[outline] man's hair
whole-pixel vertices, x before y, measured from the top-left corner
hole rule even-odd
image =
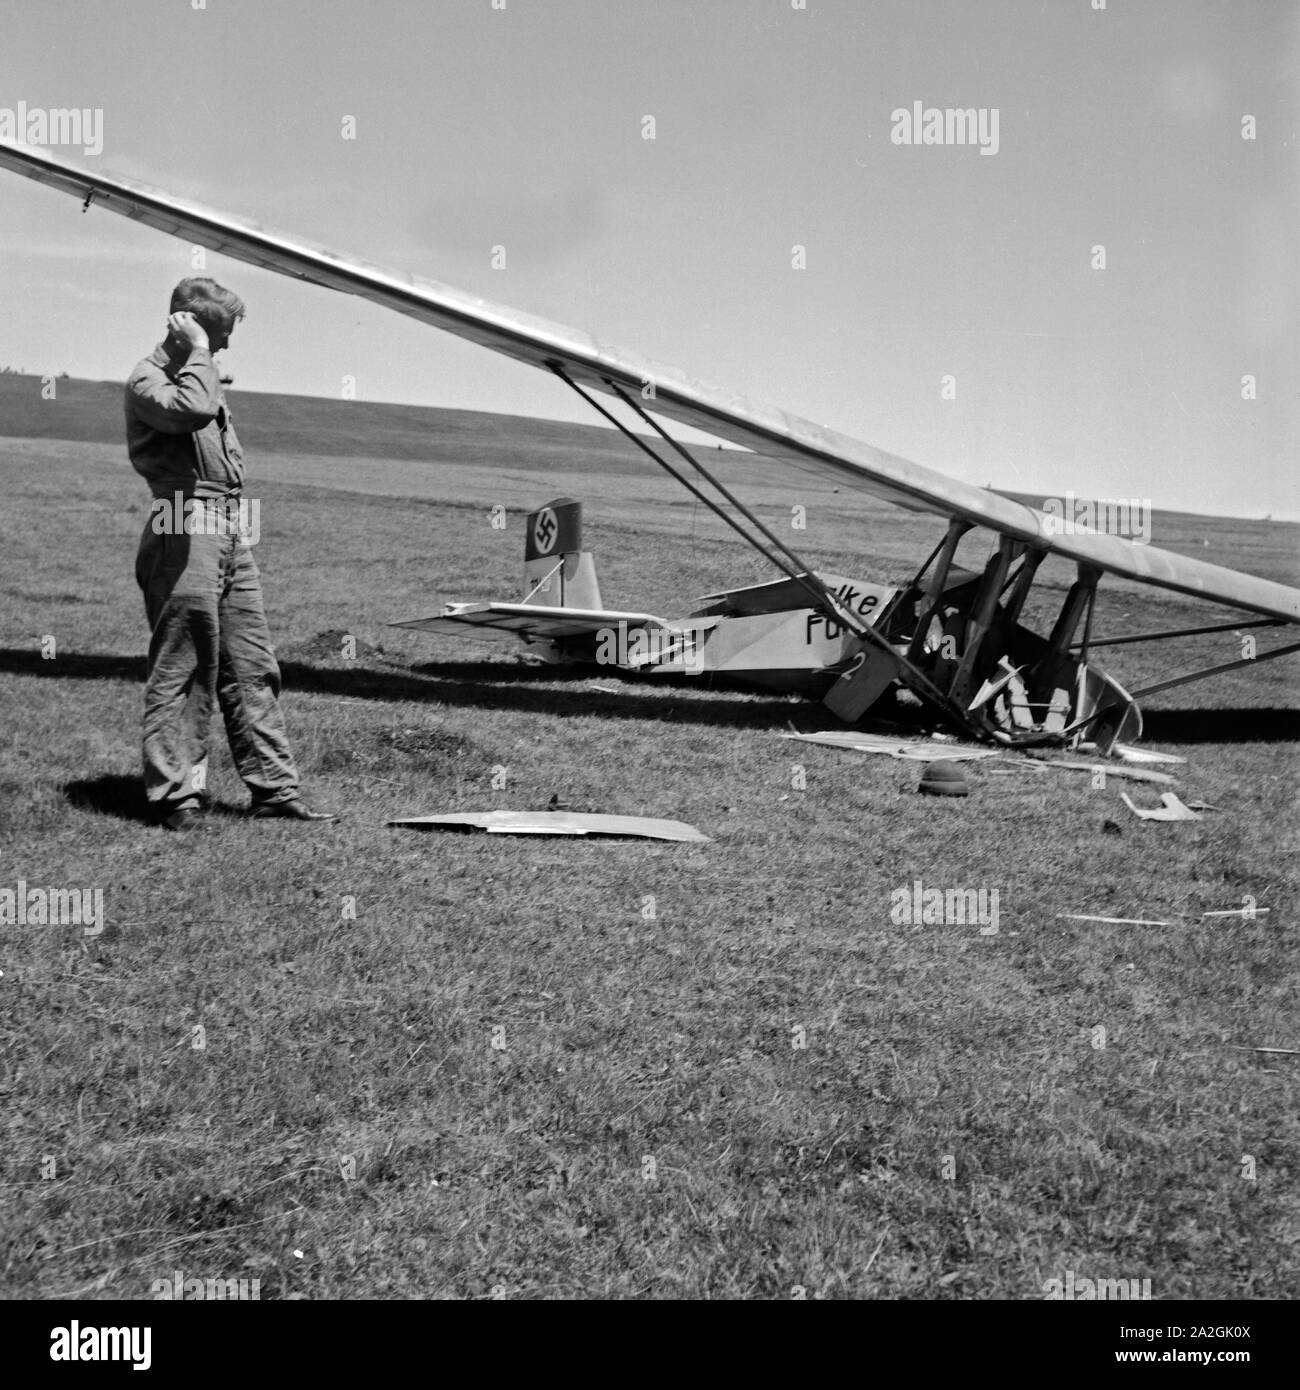
[[[172,293],[169,312],[174,313],[185,311],[192,312],[209,334],[214,328],[221,336],[229,336],[236,321],[243,318],[246,312],[244,302],[235,294],[208,277],[189,277],[179,282]]]

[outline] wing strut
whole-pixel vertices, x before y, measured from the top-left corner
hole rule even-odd
[[[1137,634],[1087,642],[1071,644],[1071,650],[1090,645],[1094,648],[1108,647],[1229,631],[1234,632],[1250,628],[1281,626],[1279,621],[1272,619],[1259,620]]]
[[[1293,654],[1300,650],[1300,643],[1295,643],[1247,658],[1202,669],[1164,680],[1135,691],[1128,698],[1133,705],[1140,699],[1204,679],[1236,670],[1252,667],[1268,660]],[[1100,706],[1090,714],[1063,731],[1065,735],[1080,731],[1096,721],[1102,716],[1122,708],[1118,702],[1112,700]]]
[[[604,385],[637,415],[718,492],[775,548],[772,552],[735,520],[721,505],[652,448],[628,426],[578,385],[555,360],[548,363],[549,369],[640,449],[683,485],[771,563],[811,594],[814,607],[855,635],[862,643],[876,648],[917,693],[926,697],[958,725],[977,736],[982,732],[961,704],[942,690],[908,656],[899,652],[879,633],[842,606],[813,569],[763,524],[758,517],[677,441],[611,378],[602,378]]]
[[[709,508],[767,560],[806,590],[814,600],[814,605],[860,637],[865,630],[855,617],[840,607],[822,581],[786,546],[775,537],[741,504],[732,497],[690,456],[686,455],[689,462],[730,501],[758,530],[778,548],[779,555],[769,551],[684,474],[659,455],[637,435],[567,375],[557,363],[551,363],[551,370],[593,408]],[[636,407],[613,382],[607,382],[613,391],[628,404],[680,452],[686,452],[659,429],[657,424]]]
[[[1155,683],[1133,693],[1133,700],[1158,693],[1213,676],[1240,669],[1252,667],[1267,660],[1292,654],[1300,650],[1300,642],[1289,645],[1235,661],[1191,672]]]

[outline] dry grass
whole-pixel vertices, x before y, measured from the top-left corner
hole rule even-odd
[[[525,437],[501,424],[499,465],[349,463],[298,454],[265,459],[260,562],[284,668],[290,724],[309,791],[346,818],[325,829],[248,822],[224,747],[214,757],[215,816],[203,837],[182,842],[142,823],[136,752],[145,624],[130,568],[146,499],[115,446],[0,440],[7,546],[0,597],[0,881],[104,887],[109,928],[93,939],[72,927],[4,926],[2,1293],[13,1297],[140,1296],[170,1272],[262,1279],[262,1297],[585,1296],[1037,1298],[1053,1276],[1151,1278],[1155,1297],[1296,1297],[1298,1060],[1252,1054],[1251,1045],[1296,1046],[1295,679],[1287,662],[1180,693],[1148,713],[1151,742],[1189,757],[1179,791],[1223,808],[1196,825],[1141,825],[1089,777],[998,760],[975,768],[968,802],[916,797],[916,766],[782,742],[778,730],[828,726],[818,706],[695,686],[631,682],[609,695],[583,673],[527,671],[491,652],[384,627],[455,598],[515,592],[523,509],[566,489],[592,499],[586,523],[608,601],[680,614],[692,595],[759,571],[711,525],[679,507],[650,516],[630,499],[660,486],[622,463],[563,477],[531,471]],[[385,828],[387,817],[444,809],[542,806],[555,794],[586,809],[681,817],[715,838],[705,846],[424,835]],[[810,503],[809,553],[850,572],[894,572],[929,549],[936,526],[810,487],[792,494],[770,473],[760,493],[775,515]],[[891,923],[890,893],[914,881],[1000,891],[1000,931]],[[1117,586],[1106,599],[1110,627],[1176,625],[1206,612]],[[1281,571],[1294,529],[1229,524],[1232,535],[1258,538],[1262,568]],[[1058,920],[1059,912],[1180,918],[1176,928],[1116,927]],[[1199,918],[1248,894],[1272,911],[1251,921]],[[1205,640],[1181,643],[1167,664],[1229,659]],[[1140,681],[1153,656],[1119,648],[1118,674]],[[488,527],[487,506],[512,507],[506,533]],[[358,638],[358,660],[337,657],[336,632]]]

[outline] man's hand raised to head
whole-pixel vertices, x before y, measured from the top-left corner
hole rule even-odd
[[[206,330],[191,311],[179,311],[170,315],[167,322],[170,334],[177,342],[191,350],[198,348],[207,349],[209,345],[209,339]]]

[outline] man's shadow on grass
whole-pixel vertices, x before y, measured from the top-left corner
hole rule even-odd
[[[147,824],[152,822],[142,777],[106,774],[98,777],[69,781],[64,788],[64,794],[69,803],[75,807],[126,821]]]
[[[143,777],[114,774],[105,774],[94,778],[76,779],[65,784],[63,790],[66,800],[74,807],[121,820],[154,827],[157,823],[155,815],[147,800]],[[246,811],[242,808],[223,801],[208,800],[206,807],[208,815],[231,818],[244,818]]]
[[[562,717],[582,716],[626,720],[672,721],[737,728],[792,724],[802,730],[842,727],[815,701],[793,702],[780,694],[756,694],[737,684],[712,679],[702,688],[700,677],[629,677],[616,670],[490,661],[438,662],[388,668],[350,663],[315,664],[287,658],[280,663],[286,691],[400,702],[432,701],[454,707],[516,711]],[[1144,709],[1144,742],[1194,745],[1300,741],[1300,712],[1281,708],[1172,709]],[[146,673],[146,658],[97,653],[69,653],[47,661],[31,649],[0,648],[0,672],[63,680],[124,680],[142,684]],[[590,688],[593,679],[613,687],[612,691]],[[584,685],[586,689],[555,689],[546,687]]]

